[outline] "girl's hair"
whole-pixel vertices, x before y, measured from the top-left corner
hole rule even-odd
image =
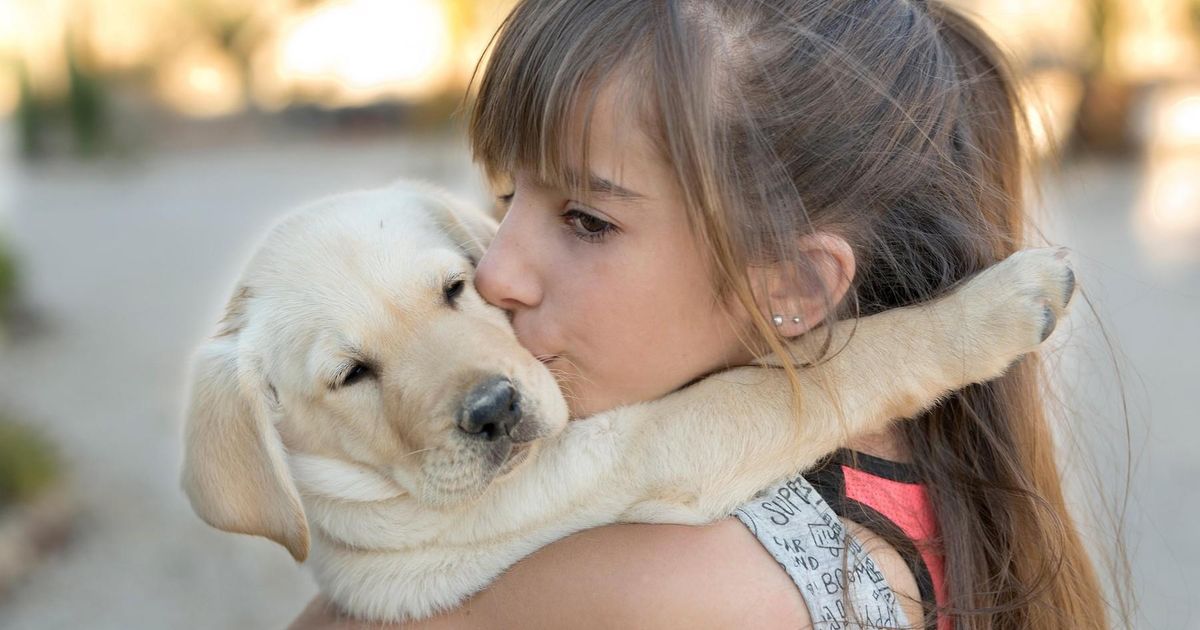
[[[746,272],[752,265],[785,264],[804,274],[812,263],[798,253],[797,237],[817,230],[835,233],[850,242],[858,265],[847,299],[829,310],[831,321],[931,300],[1023,246],[1028,235],[1023,204],[1026,128],[1014,81],[996,45],[974,24],[939,2],[904,0],[521,0],[494,38],[470,119],[470,139],[475,156],[493,178],[528,168],[545,180],[586,195],[573,173],[587,173],[587,148],[568,140],[579,135],[578,112],[584,112],[583,138],[597,93],[603,86],[622,85],[631,119],[654,138],[682,187],[692,229],[710,253],[716,295],[736,297],[756,321],[752,348],[787,353],[774,328],[757,310]],[[935,408],[902,424],[914,461],[927,485],[940,523],[949,597],[945,610],[956,628],[1106,628],[1106,607],[1092,566],[1066,508],[1042,395],[1038,357],[1029,355],[998,380],[962,389]]]

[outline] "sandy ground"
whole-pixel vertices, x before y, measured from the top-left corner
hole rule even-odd
[[[316,195],[382,183],[400,175],[430,179],[482,199],[482,189],[458,141],[445,138],[346,142],[296,141],[283,146],[174,152],[127,164],[53,164],[30,168],[0,161],[0,223],[8,224],[26,266],[29,300],[45,317],[38,331],[0,350],[0,405],[43,426],[61,444],[85,507],[77,538],[0,606],[0,628],[268,628],[285,626],[315,592],[310,580],[280,548],[269,542],[214,532],[195,518],[177,486],[182,380],[190,350],[211,328],[238,269],[265,228],[285,210]],[[1133,454],[1138,460],[1126,530],[1144,615],[1138,627],[1200,627],[1200,611],[1191,603],[1200,546],[1191,534],[1200,518],[1200,469],[1196,387],[1200,379],[1200,263],[1189,257],[1198,247],[1165,246],[1174,237],[1136,230],[1129,208],[1137,207],[1143,181],[1139,167],[1125,163],[1088,162],[1069,169],[1049,185],[1047,230],[1055,240],[1075,248],[1081,278],[1123,356]],[[1065,459],[1081,506],[1094,494],[1094,479],[1112,495],[1124,480],[1127,441],[1115,383],[1094,322],[1077,307],[1059,342],[1064,350],[1059,366],[1073,411],[1066,441],[1088,456]],[[1082,515],[1083,527],[1107,554],[1112,535],[1103,516]]]

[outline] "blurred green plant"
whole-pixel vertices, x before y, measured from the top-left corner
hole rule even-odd
[[[91,156],[97,154],[104,148],[108,133],[107,122],[107,101],[104,86],[100,78],[86,71],[81,65],[77,47],[70,38],[67,47],[68,92],[67,97],[67,115],[72,132],[77,153],[84,156]]]
[[[0,328],[3,328],[3,318],[11,311],[16,302],[18,287],[18,270],[15,258],[5,246],[4,242],[0,239]]]
[[[21,154],[26,157],[35,157],[44,153],[49,112],[47,108],[41,103],[34,93],[28,69],[24,62],[16,61],[14,65],[19,87],[19,97],[16,115],[20,138],[20,146]]]
[[[39,431],[29,426],[0,418],[0,508],[16,503],[27,501],[57,481],[61,475],[61,466],[57,451],[46,437]]]

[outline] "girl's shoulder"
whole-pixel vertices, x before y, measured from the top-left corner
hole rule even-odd
[[[811,626],[810,614],[798,589],[778,563],[738,520],[730,518],[705,526],[622,524],[594,528],[553,543],[522,561],[459,611],[478,620],[489,619],[485,627],[595,627],[718,628],[747,627],[792,629]],[[921,604],[916,581],[897,551],[866,529],[847,521],[847,526],[862,542],[897,593],[910,619],[921,619]]]
[[[685,628],[690,629],[747,627],[793,629],[813,627],[809,612],[797,588],[777,562],[738,520],[730,518],[702,527],[633,524],[611,525],[584,531],[551,544],[518,563],[491,586],[454,611],[425,621],[383,626],[336,619],[319,599],[293,624],[292,628],[446,630],[489,630],[503,628],[570,628],[582,630],[621,627]],[[847,526],[862,542],[897,593],[911,620],[921,618],[917,584],[898,553],[863,527],[847,522]]]
[[[500,602],[515,596],[521,601],[520,625],[526,627],[610,628],[615,627],[695,628],[730,628],[734,627],[787,628],[805,627],[809,618],[800,593],[779,566],[737,519],[725,519],[706,526],[629,524],[609,525],[585,531],[553,543],[522,561],[478,597],[479,603],[494,599]]]

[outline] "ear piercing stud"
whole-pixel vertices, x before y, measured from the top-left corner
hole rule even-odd
[[[772,321],[774,325],[778,327],[783,325],[785,321],[785,316],[776,314],[772,317]],[[796,324],[800,324],[802,322],[802,318],[799,316],[793,316],[791,319],[792,323]]]

